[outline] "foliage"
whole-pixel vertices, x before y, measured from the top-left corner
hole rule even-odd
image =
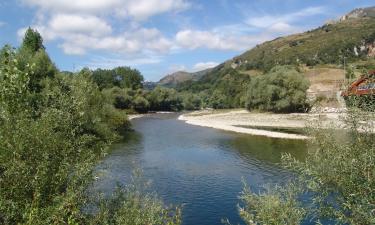
[[[318,128],[311,130],[314,137],[311,141],[313,148],[309,153],[305,161],[298,161],[290,155],[283,155],[283,165],[287,168],[294,170],[298,176],[297,179],[291,181],[293,185],[299,187],[300,189],[295,196],[288,197],[283,201],[294,201],[296,195],[300,202],[302,193],[309,193],[309,198],[305,199],[302,206],[306,209],[306,214],[305,218],[310,218],[321,225],[320,220],[326,219],[334,221],[338,224],[360,224],[369,225],[375,223],[375,191],[374,173],[375,169],[375,154],[374,133],[374,114],[367,111],[352,107],[343,119],[347,129],[344,137],[341,138],[337,137],[337,130],[327,130],[323,131]],[[253,212],[262,212],[268,209],[267,204],[248,204],[245,212],[249,214]],[[263,196],[259,196],[249,193],[244,193],[242,197],[246,199],[249,198],[256,202],[263,202],[267,199],[272,199],[272,195]],[[255,218],[258,224],[270,224],[266,222],[267,215],[257,214],[260,218]],[[277,220],[278,223],[283,224],[282,218]],[[273,206],[279,200],[273,199]],[[247,216],[243,216],[243,219],[247,220]],[[280,204],[280,208],[286,207]]]
[[[354,67],[353,65],[349,65],[345,72],[345,78],[351,80],[353,80],[355,78]]]
[[[21,49],[27,50],[33,53],[35,53],[39,51],[40,50],[44,50],[45,48],[43,44],[43,39],[38,31],[34,30],[29,27],[26,31],[23,40],[21,47]]]
[[[97,162],[102,159],[108,152],[108,146],[119,137],[119,133],[129,126],[126,114],[122,111],[115,108],[113,102],[107,102],[106,97],[93,81],[91,71],[86,69],[76,74],[68,74],[58,73],[57,69],[50,70],[52,63],[43,48],[38,49],[34,52],[22,50],[25,45],[32,45],[39,42],[25,41],[21,49],[15,50],[8,46],[3,48],[0,55],[0,213],[0,224],[99,224],[124,224],[127,220],[131,225],[135,220],[142,224],[158,222],[162,224],[167,221],[171,224],[179,224],[178,216],[179,210],[172,216],[173,210],[167,210],[158,198],[141,194],[133,189],[121,191],[122,195],[117,196],[108,201],[121,203],[116,211],[110,212],[116,214],[113,221],[97,221],[106,209],[102,208],[96,215],[89,214],[83,210],[93,201],[87,196],[87,188],[92,184],[93,178],[92,173]],[[33,84],[39,84],[38,88]]]
[[[176,88],[182,92],[189,92],[195,94],[201,98],[202,104],[207,107],[218,108],[230,108],[243,107],[244,105],[242,99],[246,92],[247,85],[250,81],[249,75],[240,73],[232,68],[226,69],[220,66],[203,76],[199,81],[195,82],[189,81],[181,84]]]
[[[150,110],[155,111],[178,111],[182,109],[182,101],[180,97],[178,95],[176,90],[159,86],[147,94],[147,99],[150,105]]]
[[[134,110],[138,111],[136,112],[140,112],[142,113],[147,112],[149,108],[149,104],[148,100],[141,96],[136,96],[134,100],[133,105]]]
[[[240,215],[243,219],[248,225],[258,225],[262,224],[273,225],[295,224],[300,224],[304,218],[305,214],[305,210],[302,208],[301,204],[297,199],[297,187],[290,185],[286,187],[277,187],[273,190],[257,195],[251,192],[249,188],[245,185],[243,192],[241,194],[241,199],[245,205],[243,208],[239,206],[239,211]]]
[[[186,93],[181,93],[179,94],[182,99],[182,103],[183,109],[188,110],[199,110],[201,107],[202,102],[200,97],[196,94],[188,93],[190,92],[184,92]]]
[[[308,107],[306,96],[306,90],[308,89],[309,85],[308,81],[296,70],[292,67],[288,66],[277,66],[268,73],[264,75],[255,77],[250,83],[247,96],[246,107],[250,110],[257,110],[277,112],[305,112]]]
[[[142,88],[143,77],[138,70],[134,69],[132,69],[129,67],[118,67],[110,70],[98,69],[92,72],[93,79],[95,83],[99,86],[100,89],[116,87],[115,86],[122,88],[129,88],[135,90],[141,88]]]
[[[143,181],[141,175],[135,171],[130,184],[124,187],[118,187],[110,197],[104,198],[100,198],[98,205],[97,213],[90,218],[90,224],[121,225],[142,225],[146,224],[161,225],[176,225],[181,224],[181,210],[178,208],[165,207],[162,201],[154,194],[149,194],[144,190],[148,188],[147,182]]]

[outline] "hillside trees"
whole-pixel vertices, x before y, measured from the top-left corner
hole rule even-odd
[[[217,67],[206,75],[200,80],[196,82],[188,82],[180,84],[177,88],[180,92],[189,92],[194,94],[195,98],[201,98],[201,105],[205,107],[210,107],[218,109],[242,107],[244,106],[243,96],[246,94],[247,86],[250,81],[250,76],[247,74],[243,74],[236,70],[231,68],[227,69],[222,66]]]

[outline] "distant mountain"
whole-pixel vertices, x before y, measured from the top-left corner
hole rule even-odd
[[[208,73],[212,71],[212,69],[206,69],[204,70],[192,73],[187,72],[183,71],[179,71],[168,75],[164,77],[158,82],[156,83],[159,85],[169,87],[175,87],[179,84],[188,81],[196,81]]]

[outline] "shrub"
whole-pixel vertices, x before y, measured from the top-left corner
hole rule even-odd
[[[306,211],[302,219],[311,219],[319,225],[321,220],[330,220],[336,224],[365,225],[375,224],[375,185],[374,178],[375,165],[374,122],[375,118],[373,113],[353,107],[350,107],[346,116],[342,118],[345,125],[346,131],[344,138],[337,138],[337,130],[321,130],[318,125],[310,132],[314,138],[310,140],[313,147],[304,161],[298,161],[287,154],[282,157],[283,166],[296,172],[297,178],[290,181],[291,185],[298,188],[293,195],[283,195],[282,191],[276,188],[276,199],[274,194],[257,195],[250,192],[243,192],[242,197],[245,201],[245,208],[240,212],[243,219],[247,222],[251,219],[253,224],[300,224],[301,218],[292,223],[285,223],[285,217],[280,217],[278,212],[285,212],[293,218],[296,212],[302,212],[301,207]],[[271,223],[270,214],[275,216]],[[372,108],[375,103],[372,101]]]

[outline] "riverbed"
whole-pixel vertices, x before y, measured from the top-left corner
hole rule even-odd
[[[254,136],[191,125],[177,119],[179,114],[153,114],[134,119],[132,121],[134,131],[127,134],[123,142],[114,145],[112,153],[99,165],[98,170],[99,177],[95,188],[106,193],[112,192],[117,183],[124,184],[129,182],[132,171],[136,168],[142,169],[144,178],[151,181],[151,189],[157,193],[167,205],[171,204],[183,206],[183,225],[209,225],[222,224],[220,219],[228,219],[233,224],[243,224],[238,215],[237,205],[241,204],[238,198],[243,186],[242,179],[246,181],[252,190],[259,193],[266,185],[283,183],[291,177],[291,173],[279,165],[282,153],[289,153],[299,159],[303,159],[307,154],[306,140],[278,139],[260,136]]]

